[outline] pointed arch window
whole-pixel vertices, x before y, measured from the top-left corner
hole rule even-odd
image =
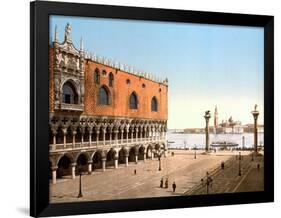
[[[65,83],[64,84],[62,88],[62,102],[66,104],[78,104],[78,96],[75,89],[74,85],[70,82],[69,81]]]
[[[112,72],[110,72],[109,77],[109,87],[113,87],[114,76],[113,76]]]
[[[94,81],[96,84],[100,84],[100,72],[98,68],[96,68],[94,74]]]
[[[156,112],[158,111],[158,103],[156,97],[154,96],[151,101],[151,111]]]
[[[109,105],[109,94],[105,87],[101,87],[99,90],[98,97],[98,103],[101,105]]]
[[[138,100],[137,96],[135,92],[133,92],[130,96],[129,101],[129,105],[130,109],[137,109],[138,107]]]

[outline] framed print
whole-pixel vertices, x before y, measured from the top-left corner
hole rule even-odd
[[[36,1],[31,3],[30,18],[31,24],[31,106],[30,165],[31,169],[30,198],[31,216],[48,216],[162,209],[267,202],[273,202],[274,179],[273,94],[273,17],[269,16],[129,7]]]

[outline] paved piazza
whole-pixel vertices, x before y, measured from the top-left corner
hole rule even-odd
[[[161,162],[162,170],[158,171],[159,162],[156,158],[155,160],[140,161],[136,164],[130,162],[128,167],[121,164],[118,169],[108,168],[105,172],[95,171],[90,175],[82,175],[82,188],[83,198],[77,198],[79,191],[79,175],[74,179],[59,179],[56,184],[50,184],[50,199],[52,203],[65,202],[121,199],[139,198],[196,194],[206,194],[206,187],[201,185],[201,178],[205,178],[207,170],[213,181],[209,189],[209,193],[237,192],[263,190],[263,156],[257,157],[252,162],[250,153],[245,151],[241,153],[243,157],[241,163],[241,169],[242,175],[238,176],[238,161],[236,158],[239,152],[220,152],[204,155],[197,151],[197,158],[194,160],[194,151],[174,151],[175,155],[162,158]],[[164,177],[164,184],[167,177],[170,183],[168,189],[160,188],[160,179]],[[175,180],[177,187],[174,193],[172,191],[172,184]],[[220,169],[222,160],[226,163],[224,170]],[[259,162],[260,170],[256,169]],[[136,168],[136,175],[133,173]]]

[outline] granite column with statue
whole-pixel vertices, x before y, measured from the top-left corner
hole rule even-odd
[[[257,121],[259,113],[259,111],[257,109],[257,104],[256,104],[254,109],[255,110],[251,112],[254,118],[254,152],[258,152],[258,147],[257,149],[258,143],[258,132]]]
[[[206,139],[206,146],[205,148],[206,152],[209,152],[209,121],[211,117],[210,112],[211,111],[206,111],[204,116],[206,123],[205,131]]]

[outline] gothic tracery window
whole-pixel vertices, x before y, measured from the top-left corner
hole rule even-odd
[[[109,76],[109,86],[112,87],[113,87],[113,83],[114,77],[112,73],[110,73]]]
[[[129,105],[130,109],[137,109],[138,107],[138,101],[137,96],[135,92],[133,92],[130,96],[129,101]]]
[[[98,99],[99,104],[102,105],[109,105],[109,96],[108,92],[105,87],[101,87],[99,90]]]
[[[100,72],[98,68],[97,67],[94,73],[94,81],[96,84],[100,84]]]
[[[158,105],[156,97],[154,96],[151,101],[151,111],[157,112],[158,110]]]
[[[75,88],[71,82],[68,82],[64,83],[64,84],[62,88],[62,102],[66,104],[78,104],[78,96],[75,90]]]

